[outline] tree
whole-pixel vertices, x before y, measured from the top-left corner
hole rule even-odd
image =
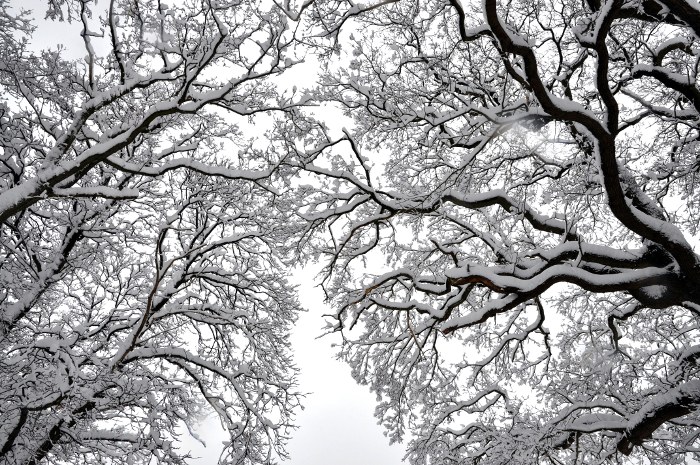
[[[274,112],[284,115],[295,105],[277,94],[274,78],[296,62],[288,49],[293,42],[293,25],[282,10],[248,2],[183,1],[171,7],[159,1],[111,0],[102,12],[95,1],[49,0],[47,17],[82,26],[85,59],[71,60],[61,48],[32,52],[28,41],[35,32],[29,12],[17,12],[4,0],[0,2],[0,117],[2,148],[0,155],[0,447],[1,463],[184,463],[189,453],[178,446],[178,438],[213,408],[230,435],[221,463],[272,463],[285,453],[283,447],[299,397],[286,336],[299,308],[291,287],[286,284],[282,264],[287,254],[285,242],[295,225],[281,199],[292,171],[273,136],[263,146],[244,133],[245,119]]]
[[[328,259],[323,284],[337,311],[332,329],[344,336],[340,354],[352,367],[354,377],[378,393],[377,416],[396,441],[413,432],[407,455],[413,464],[618,463],[682,463],[688,455],[700,459],[699,370],[700,258],[698,254],[700,93],[697,82],[700,51],[700,10],[695,1],[675,0],[404,1],[386,0],[366,3],[322,1],[314,5],[316,36],[332,37],[322,89],[325,101],[338,103],[354,119],[356,127],[335,138],[321,124],[315,128],[321,141],[306,153],[305,169],[328,187],[309,187],[301,212],[311,222],[307,232]]]

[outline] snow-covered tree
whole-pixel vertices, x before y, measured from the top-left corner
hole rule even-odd
[[[46,44],[48,37],[29,20],[39,13],[21,12],[21,2],[0,1],[0,458],[2,464],[75,463],[185,463],[188,452],[177,443],[208,412],[215,411],[231,436],[221,460],[225,463],[271,463],[281,454],[299,398],[295,385],[295,370],[289,356],[287,333],[299,308],[291,288],[286,284],[281,264],[293,222],[280,202],[290,174],[285,154],[271,137],[263,146],[241,129],[259,113],[285,113],[294,104],[278,96],[273,79],[296,61],[287,53],[294,37],[289,15],[271,3],[187,0],[170,3],[141,0],[49,0],[47,18],[65,21],[83,43],[82,59],[70,59],[74,51],[54,46],[37,52],[32,37]]]
[[[305,170],[329,181],[323,190],[311,183],[302,209],[329,260],[323,284],[337,311],[334,329],[343,335],[341,356],[350,363],[356,380],[370,385],[379,398],[376,414],[395,440],[412,431],[408,455],[413,464],[682,463],[688,455],[700,459],[700,344],[700,256],[697,252],[700,220],[700,8],[694,0],[389,0],[363,3],[323,0],[314,4],[315,35],[333,38],[327,49],[328,71],[322,83],[324,98],[345,108],[356,124],[338,138],[321,126],[315,129],[324,140],[305,158]]]

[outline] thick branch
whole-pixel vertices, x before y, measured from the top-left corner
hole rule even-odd
[[[626,455],[630,455],[634,447],[642,444],[646,440],[652,437],[653,433],[666,422],[686,415],[696,410],[700,402],[700,381],[689,381],[670,390],[655,396],[648,402],[629,420],[627,428],[622,439],[618,442],[617,450]]]

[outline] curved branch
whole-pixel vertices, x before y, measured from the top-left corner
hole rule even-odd
[[[626,455],[630,455],[636,445],[638,446],[651,437],[654,431],[667,422],[686,415],[698,409],[700,405],[700,381],[695,380],[686,382],[667,391],[656,395],[651,399],[635,414],[629,419],[624,433],[617,445],[617,450]]]

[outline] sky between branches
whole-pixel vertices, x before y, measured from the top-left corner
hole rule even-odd
[[[298,412],[297,428],[288,446],[291,459],[285,463],[292,465],[391,465],[400,464],[405,450],[400,444],[391,445],[373,416],[374,398],[367,387],[359,386],[351,379],[349,367],[334,358],[333,336],[317,339],[324,324],[322,315],[330,313],[330,309],[324,304],[321,291],[314,286],[313,278],[318,270],[303,268],[296,270],[293,279],[299,287],[300,300],[307,312],[300,316],[292,337],[295,359],[301,371],[300,390],[307,393],[303,411]],[[80,26],[76,23],[59,22],[44,19],[46,4],[41,0],[10,0],[13,8],[31,10],[37,30],[30,40],[36,50],[64,47],[65,56],[79,59],[84,51],[84,45],[80,36]],[[182,447],[192,449],[192,465],[216,463],[226,436],[220,426],[218,418],[213,414],[203,420],[196,433],[206,446],[184,432]],[[312,62],[291,69],[292,73],[285,73],[284,81],[290,88],[313,82],[316,70]],[[333,118],[337,123],[337,114]]]

